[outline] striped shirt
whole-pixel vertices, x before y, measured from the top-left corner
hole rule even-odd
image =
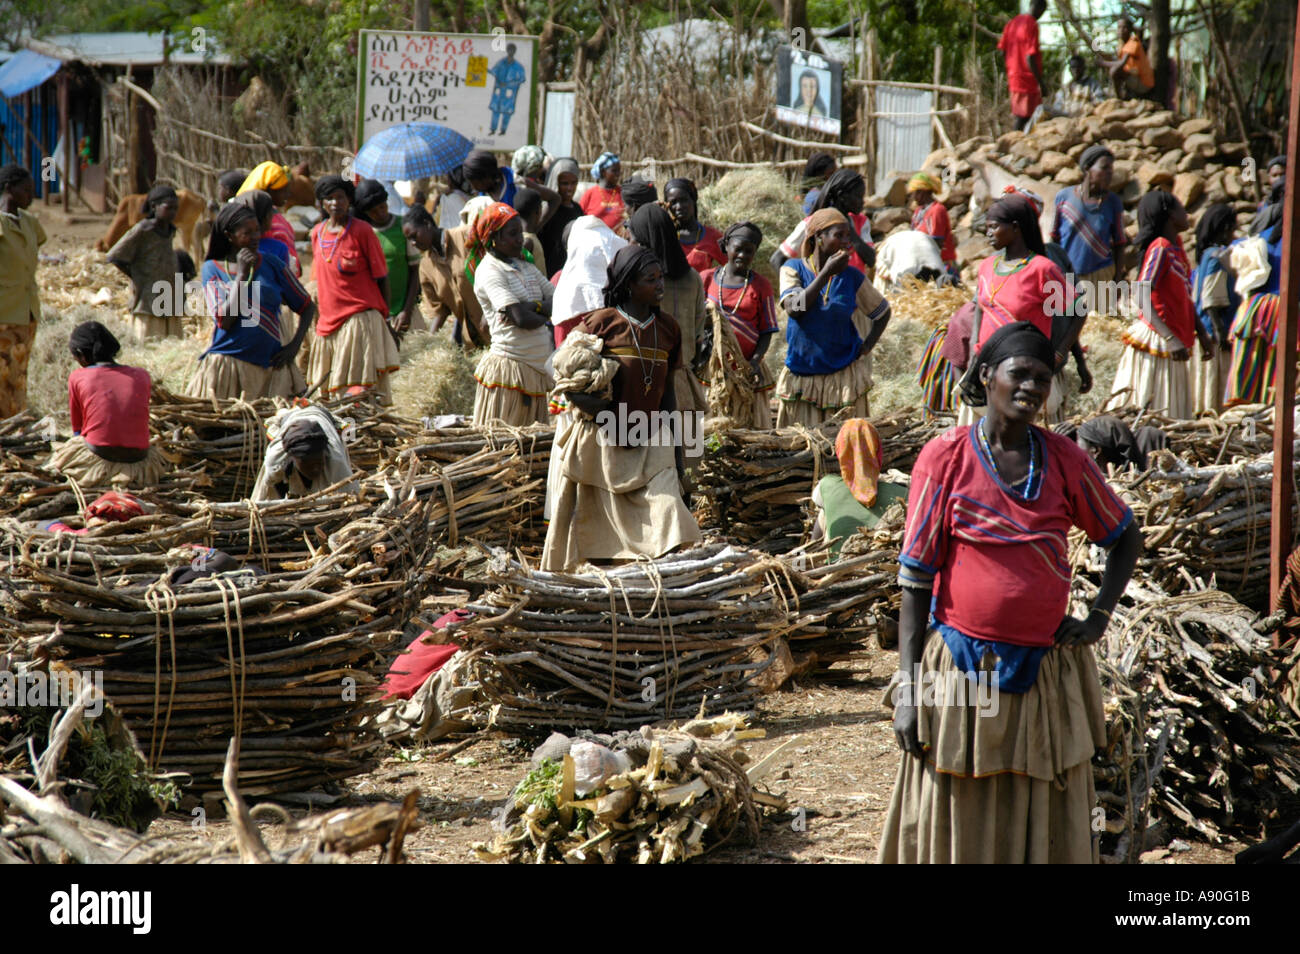
[[[718,268],[707,273],[704,290],[708,298],[716,304],[727,318],[746,360],[752,358],[760,336],[765,333],[775,333],[779,328],[775,314],[774,293],[768,280],[756,272],[751,272],[749,281],[741,285],[728,285],[723,282],[724,269]]]
[[[1133,518],[1132,511],[1111,489],[1088,454],[1069,439],[1039,428],[1032,429],[1041,451],[1042,478],[1026,499],[1006,485],[980,447],[977,423],[968,427],[955,427],[926,443],[912,472],[899,578],[903,586],[934,589],[933,618],[969,636],[1024,646],[1049,646],[1067,608],[1071,581],[1067,536],[1072,527],[1080,527],[1091,541],[1107,547],[1115,543]]]
[[[1114,264],[1113,246],[1122,246],[1127,241],[1123,223],[1123,202],[1114,192],[1109,192],[1096,204],[1082,200],[1077,188],[1067,188],[1057,192],[1051,239],[1062,246],[1076,274],[1086,275]]]

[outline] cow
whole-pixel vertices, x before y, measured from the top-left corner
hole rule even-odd
[[[177,189],[178,209],[175,219],[175,225],[180,235],[183,247],[195,261],[203,261],[206,240],[211,230],[211,216],[207,201],[197,194],[183,188]],[[97,251],[106,252],[134,225],[143,219],[143,205],[146,194],[129,194],[121,200],[104,236],[94,244]]]

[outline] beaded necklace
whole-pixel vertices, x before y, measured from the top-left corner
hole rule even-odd
[[[632,338],[642,372],[644,391],[646,395],[650,394],[653,384],[654,359],[650,359],[649,366],[643,355],[639,338],[639,330],[652,326],[655,315],[653,310],[644,323],[636,318],[618,305],[617,311],[628,321],[632,328]],[[658,351],[657,325],[653,325],[654,339],[652,352]]]
[[[1029,437],[1029,465],[1026,477],[1016,483],[1007,485],[1011,490],[1023,498],[1029,497],[1035,486],[1035,478],[1038,474],[1039,466],[1037,462],[1039,455],[1039,449],[1037,440],[1031,427],[1028,433]],[[1000,474],[986,432],[986,424],[987,418],[982,418],[977,428],[981,449],[995,472]]]
[[[991,288],[989,296],[990,303],[995,303],[996,295],[1007,283],[1011,278],[1025,268],[1035,253],[1031,252],[1027,256],[1017,261],[1009,272],[1001,272],[997,269],[999,264],[1005,264],[1005,254],[993,267],[993,276],[1004,275],[1003,282]]]
[[[729,310],[724,304],[722,298],[722,289],[737,287],[724,285],[725,273],[725,267],[720,267],[715,270],[714,279],[719,290],[718,297],[714,300],[724,315],[730,319],[738,318],[738,311]],[[736,300],[737,310],[744,299],[753,276],[753,268],[747,274],[741,288],[740,293]]]
[[[333,263],[339,245],[349,230],[352,220],[350,215],[348,220],[335,238],[327,240],[329,222],[322,223],[318,239],[318,244],[322,255],[327,263]]]

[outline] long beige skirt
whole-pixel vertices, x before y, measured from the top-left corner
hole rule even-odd
[[[522,427],[535,423],[550,424],[548,396],[555,384],[552,377],[521,362],[490,351],[480,359],[474,373],[477,384],[472,422],[477,428],[495,424]]]
[[[1215,357],[1208,361],[1202,360],[1204,352],[1198,339],[1195,345],[1191,361],[1192,390],[1194,410],[1198,414],[1207,411],[1219,412],[1224,408],[1226,387],[1230,378],[1232,362],[1232,348],[1217,349]]]
[[[157,446],[151,446],[144,460],[132,463],[113,462],[97,456],[81,436],[75,436],[54,450],[46,466],[79,484],[83,489],[122,489],[139,490],[156,486],[167,469],[167,462]]]
[[[305,388],[295,388],[295,378],[301,381],[301,372],[293,363],[281,368],[264,368],[228,355],[208,354],[199,363],[186,391],[189,396],[225,400],[238,398],[248,401],[263,397],[291,397],[301,393]]]
[[[701,541],[700,528],[682,500],[672,446],[624,447],[602,445],[595,423],[575,417],[563,435],[556,440],[553,453],[561,456],[560,481],[553,498],[553,510],[541,562],[542,570],[564,573],[589,560],[631,560],[640,557],[657,558],[682,545]]]
[[[151,339],[170,337],[182,337],[184,333],[183,318],[179,316],[157,316],[145,314],[132,314],[131,318],[133,333],[137,341],[142,342]]]
[[[840,412],[849,409],[841,416],[849,418],[868,417],[870,412],[868,395],[873,383],[871,353],[856,359],[853,363],[837,372],[825,375],[800,376],[783,367],[777,380],[775,389],[778,400],[776,427],[799,425],[814,427]]]
[[[1094,832],[1095,793],[1090,759],[1107,740],[1103,699],[1092,648],[1051,649],[1042,659],[1035,685],[1024,694],[998,693],[985,687],[982,699],[970,690],[970,680],[957,666],[938,631],[930,631],[922,656],[918,734],[925,751],[924,760],[902,752],[878,853],[880,863],[1095,863],[1098,855]],[[966,698],[943,699],[938,690],[948,686],[966,686]],[[980,670],[993,670],[992,653],[986,653]],[[935,687],[934,697],[926,698],[926,685]]]
[[[1194,416],[1189,362],[1172,361],[1161,336],[1140,320],[1132,323],[1125,333],[1125,347],[1118,366],[1112,393],[1105,406],[1106,410],[1129,406],[1136,406],[1159,412],[1173,420],[1190,419]]]
[[[678,368],[674,373],[673,379],[674,393],[678,411],[697,411],[708,413],[709,409],[706,388],[691,371],[685,368]]]
[[[370,309],[350,316],[340,327],[328,336],[315,335],[310,350],[306,380],[311,385],[319,385],[318,397],[323,400],[331,399],[354,387],[372,389],[383,404],[392,404],[391,374],[400,368],[400,358],[397,347],[383,317],[378,310]]]

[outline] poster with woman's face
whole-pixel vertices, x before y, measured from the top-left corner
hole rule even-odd
[[[789,124],[838,136],[841,131],[841,102],[842,64],[813,53],[790,47],[783,47],[778,50],[777,68],[776,113],[778,119]]]

